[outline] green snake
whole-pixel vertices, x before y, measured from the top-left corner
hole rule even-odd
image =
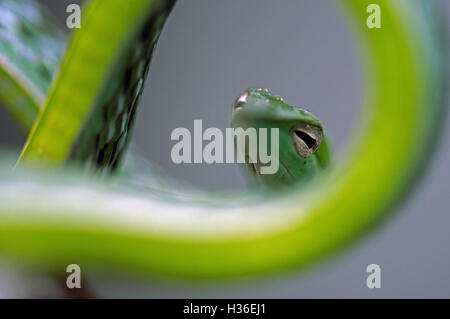
[[[264,274],[302,267],[344,246],[379,222],[406,193],[428,162],[438,135],[443,105],[445,72],[442,30],[433,1],[343,0],[336,2],[348,18],[360,41],[365,85],[363,104],[365,112],[359,122],[359,130],[344,156],[331,160],[326,136],[320,122],[312,115],[289,105],[266,90],[250,89],[239,98],[233,107],[232,123],[233,127],[275,127],[280,129],[280,169],[276,175],[261,175],[259,161],[250,165],[260,183],[267,185],[269,190],[235,194],[219,194],[203,190],[174,189],[169,182],[156,186],[150,182],[153,173],[142,165],[128,164],[124,158],[153,52],[164,24],[175,4],[175,0],[90,0],[83,8],[82,27],[72,33],[66,46],[66,36],[48,22],[46,11],[33,1],[1,0],[0,5],[0,95],[3,103],[22,127],[30,133],[15,170],[5,163],[0,170],[0,253],[22,264],[62,272],[68,264],[77,263],[84,269],[103,269],[124,271],[145,276],[171,276],[187,278],[220,278]],[[378,2],[382,13],[382,29],[366,28],[367,6]],[[278,186],[284,190],[271,194]]]

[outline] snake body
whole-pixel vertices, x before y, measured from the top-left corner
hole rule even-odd
[[[0,43],[1,64],[0,84],[3,92],[2,99],[5,105],[25,131],[29,131],[35,121],[40,109],[40,105],[44,102],[51,83],[52,78],[59,66],[61,57],[66,43],[66,35],[57,27],[51,23],[52,19],[46,19],[49,14],[44,8],[33,1],[1,1],[0,6],[0,36],[2,41]]]
[[[423,169],[437,135],[443,102],[444,64],[440,27],[431,1],[379,1],[383,14],[383,29],[365,29],[366,7],[374,1],[343,0],[339,2],[352,20],[362,44],[366,74],[366,115],[361,121],[361,127],[346,156],[335,161],[330,169],[324,169],[330,160],[328,148],[321,124],[313,116],[289,106],[269,93],[250,89],[242,107],[233,113],[233,125],[239,127],[279,127],[283,150],[279,161],[285,161],[279,175],[261,177],[261,182],[270,185],[289,183],[290,179],[309,180],[307,184],[294,184],[276,196],[266,197],[266,193],[230,195],[197,190],[191,197],[188,191],[174,192],[122,182],[120,178],[93,179],[79,173],[80,169],[107,172],[118,170],[129,138],[152,55],[162,27],[175,3],[169,0],[120,0],[91,0],[84,7],[82,28],[72,34],[61,65],[50,63],[37,75],[42,81],[27,76],[35,69],[13,60],[7,50],[21,51],[3,37],[1,51],[1,98],[25,129],[36,118],[17,168],[13,173],[7,166],[0,169],[0,252],[25,264],[60,270],[70,263],[78,263],[85,269],[99,268],[131,271],[145,275],[165,275],[189,278],[217,278],[259,274],[300,267],[343,246],[380,220],[408,189],[418,172]],[[56,43],[55,62],[63,46],[62,37],[43,32]],[[11,1],[2,0],[0,15],[11,14]],[[23,4],[36,15],[44,14],[32,0]],[[42,74],[57,72],[51,86]],[[255,106],[266,99],[271,101],[257,111]],[[48,96],[41,110],[39,95]],[[49,46],[41,43],[33,52],[39,52]],[[15,89],[5,91],[5,84]],[[308,136],[319,144],[309,143]],[[254,117],[266,113],[270,117]],[[294,130],[301,127],[300,136]]]

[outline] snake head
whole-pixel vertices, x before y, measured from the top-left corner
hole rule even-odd
[[[241,94],[233,103],[231,124],[233,128],[241,128],[245,130],[252,128],[258,129],[265,128],[269,131],[274,128],[279,130],[279,140],[277,152],[279,156],[280,170],[273,176],[264,176],[268,183],[278,180],[285,184],[285,182],[309,179],[328,162],[329,152],[327,143],[322,125],[315,116],[301,108],[289,105],[279,96],[266,89],[256,88],[250,88]],[[258,160],[250,165],[251,170],[257,174],[262,164]],[[272,141],[268,141],[265,149],[270,149]],[[249,158],[246,150],[245,157]]]
[[[250,88],[243,93],[238,97],[233,105],[233,118],[246,118],[250,122],[266,122],[268,118],[278,121],[278,125],[280,129],[286,130],[284,121],[293,122],[289,129],[289,135],[291,136],[293,145],[298,155],[306,159],[317,151],[321,143],[323,136],[323,129],[321,124],[315,116],[308,112],[300,108],[294,107],[284,102],[283,98],[274,94],[267,89],[257,88]]]
[[[275,95],[267,89],[257,88],[249,88],[237,98],[233,106],[234,109],[238,109],[249,105],[262,108],[267,107],[275,103],[279,102],[283,102],[283,99],[279,96]]]

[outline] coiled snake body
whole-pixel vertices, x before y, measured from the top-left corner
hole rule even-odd
[[[258,274],[302,266],[340,247],[377,222],[406,191],[417,173],[422,170],[437,133],[442,104],[444,72],[440,27],[432,1],[379,1],[383,14],[383,28],[366,29],[366,8],[372,1],[343,0],[339,2],[350,16],[361,40],[367,68],[366,112],[349,154],[329,165],[328,145],[321,124],[312,116],[288,105],[264,90],[250,89],[239,98],[233,112],[233,127],[280,127],[280,145],[286,153],[280,154],[280,173],[273,176],[259,176],[262,183],[273,187],[295,180],[310,180],[307,188],[296,182],[289,189],[267,198],[264,191],[258,194],[218,195],[204,191],[188,192],[137,186],[123,181],[120,177],[88,178],[78,171],[106,173],[119,170],[140,101],[152,54],[165,21],[174,5],[175,0],[90,0],[84,9],[82,28],[73,33],[60,66],[57,62],[65,44],[64,36],[49,25],[42,9],[34,2],[1,0],[0,5],[0,97],[11,113],[30,134],[15,171],[5,166],[0,173],[0,252],[24,263],[60,270],[68,264],[77,263],[87,267],[115,268],[150,275],[165,275],[194,278],[212,278]],[[130,179],[140,175],[133,171]]]

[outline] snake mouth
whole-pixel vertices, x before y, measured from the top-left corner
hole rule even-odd
[[[316,152],[320,145],[322,139],[323,133],[321,128],[317,126],[305,123],[300,123],[293,127],[290,132],[293,142],[294,147],[297,153],[302,157],[306,158]]]

